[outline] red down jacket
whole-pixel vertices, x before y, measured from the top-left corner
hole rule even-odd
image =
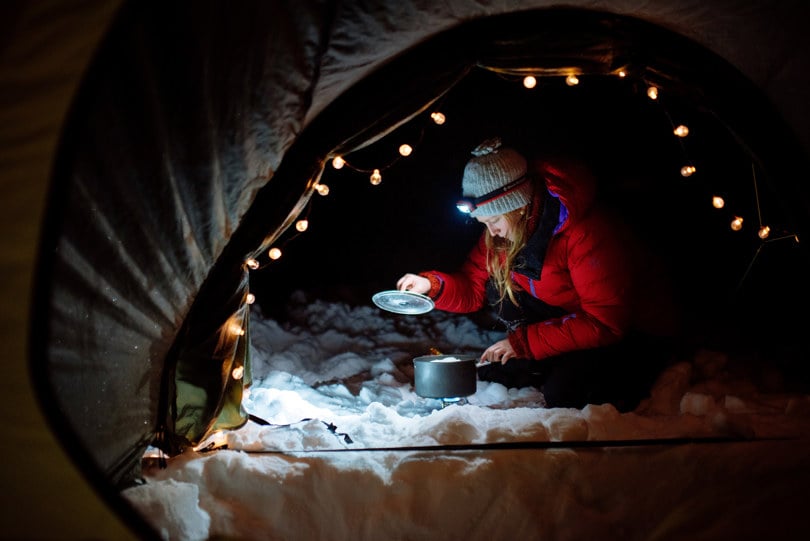
[[[595,201],[595,181],[582,166],[556,167],[548,163],[534,164],[544,180],[547,192],[542,196],[559,198],[558,214],[544,253],[540,255],[539,279],[532,279],[523,268],[512,273],[515,284],[549,306],[562,308],[566,315],[523,325],[507,334],[518,358],[541,359],[576,350],[598,347],[615,343],[632,330],[656,334],[667,334],[672,328],[672,302],[660,278],[644,258],[629,229]],[[428,294],[435,299],[436,309],[467,314],[481,309],[486,303],[486,284],[489,278],[486,268],[486,249],[483,234],[457,273],[430,271],[424,273],[433,286]],[[542,205],[533,204],[533,222],[538,223]]]

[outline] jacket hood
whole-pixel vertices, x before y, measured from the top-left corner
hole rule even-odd
[[[592,172],[583,164],[570,159],[559,158],[552,160],[534,161],[534,169],[543,180],[550,194],[558,198],[561,204],[560,209],[560,222],[555,232],[563,231],[572,222],[585,215],[593,205],[596,198],[596,182]]]

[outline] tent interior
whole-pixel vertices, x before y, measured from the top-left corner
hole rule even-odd
[[[462,169],[472,147],[495,134],[528,153],[566,153],[591,165],[601,178],[600,194],[619,208],[667,264],[684,307],[684,346],[711,345],[760,356],[780,365],[796,385],[809,385],[802,313],[808,300],[806,242],[809,197],[806,111],[796,99],[807,89],[806,46],[798,21],[806,20],[807,6],[789,1],[769,11],[755,3],[664,3],[639,7],[633,2],[574,2],[564,9],[547,2],[393,3],[247,2],[227,5],[214,2],[127,3],[117,12],[75,96],[55,160],[39,250],[30,347],[31,378],[52,429],[86,479],[133,528],[149,528],[117,493],[138,480],[144,450],[155,445],[171,456],[203,440],[211,431],[244,425],[248,418],[239,401],[249,383],[249,294],[266,313],[280,316],[285,297],[298,288],[354,303],[369,303],[372,292],[391,288],[402,272],[458,265],[481,230],[454,211]],[[411,157],[397,154],[401,143],[413,146]],[[302,216],[310,222],[306,233],[294,229]],[[765,30],[778,17],[782,36]],[[687,138],[672,133],[680,124],[690,127]],[[367,180],[375,168],[382,174],[379,186]],[[535,89],[523,86],[529,74],[538,80]],[[270,259],[270,248],[281,248],[282,259]],[[336,156],[346,159],[342,170],[331,166]],[[740,231],[730,227],[736,217],[744,218]],[[444,113],[446,121],[437,125],[432,112]]]

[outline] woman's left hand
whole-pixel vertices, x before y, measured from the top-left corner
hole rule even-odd
[[[508,360],[516,357],[515,352],[508,339],[504,339],[495,343],[485,350],[481,356],[481,360],[493,363],[497,362],[500,363],[505,364]]]

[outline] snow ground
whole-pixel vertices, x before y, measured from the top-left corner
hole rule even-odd
[[[147,468],[145,484],[125,490],[124,495],[166,539],[507,539],[810,539],[810,523],[805,514],[810,475],[810,396],[788,391],[776,369],[739,363],[722,352],[702,350],[675,362],[660,377],[651,396],[633,412],[621,414],[609,405],[590,405],[582,409],[544,408],[542,394],[532,388],[508,389],[499,384],[478,381],[476,392],[461,403],[448,405],[414,394],[412,359],[434,348],[456,354],[479,352],[502,334],[481,330],[471,318],[436,311],[417,317],[384,313],[372,305],[357,306],[311,299],[299,291],[292,298],[288,322],[266,319],[257,307],[250,316],[254,383],[243,405],[249,412],[272,424],[264,426],[251,421],[241,429],[213,435],[199,447],[217,450],[191,451],[170,459],[165,469]],[[642,440],[644,445],[582,447],[580,442]],[[563,442],[568,448],[518,448],[522,442]],[[488,444],[507,445],[502,449],[483,448]],[[390,447],[420,447],[393,451]]]

